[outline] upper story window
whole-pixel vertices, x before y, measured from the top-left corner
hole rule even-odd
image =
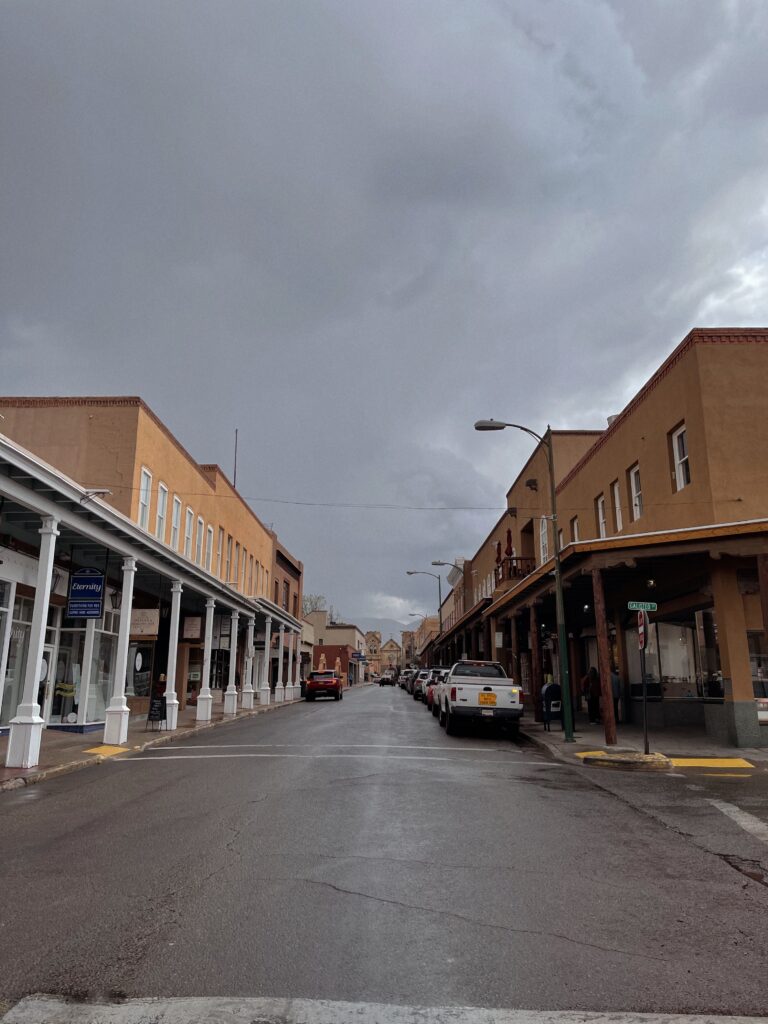
[[[231,535],[227,535],[226,550],[225,575],[225,582],[229,582],[231,578],[232,552],[233,539]]]
[[[545,563],[549,558],[549,549],[548,526],[547,518],[543,517],[540,520],[539,535],[541,564]]]
[[[564,538],[562,529],[559,529],[557,533],[558,545],[558,550],[562,551],[564,544]]]
[[[631,511],[633,521],[639,519],[643,513],[642,489],[641,482],[639,464],[636,464],[628,470],[629,487],[631,499]]]
[[[235,542],[235,556],[234,561],[232,581],[237,586],[239,582],[240,558],[240,542]]]
[[[288,582],[284,580],[283,585],[283,602],[282,607],[287,611],[289,607],[290,588]]]
[[[168,495],[168,488],[163,482],[158,482],[158,490],[156,516],[156,526],[155,531],[156,535],[161,541],[165,541]]]
[[[152,473],[147,469],[142,467],[141,471],[139,495],[138,522],[139,526],[144,530],[148,530],[152,479]]]
[[[184,556],[191,559],[192,555],[192,545],[193,533],[194,515],[193,510],[187,506],[185,514],[184,543]]]
[[[247,550],[244,546],[242,557],[242,578],[241,582],[242,584],[241,588],[244,593],[248,593],[247,588],[247,571],[248,561]]]
[[[292,613],[294,618],[298,618],[298,594],[293,594],[293,609]]]
[[[598,533],[599,538],[605,538],[607,534],[606,505],[604,493],[596,498],[595,502],[596,518]]]
[[[570,521],[570,533],[572,542],[577,542],[580,540],[578,516],[573,516]]]
[[[691,477],[687,441],[687,435],[685,423],[672,433],[671,438],[674,467],[676,490],[680,491],[691,482]]]
[[[181,514],[182,504],[181,500],[178,496],[174,496],[172,506],[171,538],[170,543],[173,550],[178,550],[181,524]]]
[[[221,579],[224,536],[224,529],[219,526],[217,543],[216,566],[216,576]]]
[[[197,527],[195,547],[195,561],[198,565],[202,565],[203,547],[204,523],[203,517],[197,517]]]
[[[206,536],[205,555],[205,568],[209,573],[211,570],[212,562],[214,531],[213,526],[209,525],[207,528]]]
[[[253,591],[254,579],[254,558],[251,554],[249,557],[248,582],[248,594],[251,595],[255,592]]]
[[[611,486],[612,501],[613,507],[614,526],[616,532],[620,532],[623,527],[621,500],[619,481],[615,480]]]
[[[275,579],[274,584],[274,602],[277,606],[279,603],[279,581]]]

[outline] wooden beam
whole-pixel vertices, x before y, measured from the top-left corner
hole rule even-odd
[[[611,680],[611,667],[609,641],[603,581],[601,570],[595,568],[592,572],[592,578],[598,654],[598,668],[600,679],[602,702],[602,713],[606,745],[615,745],[617,741],[616,728]]]

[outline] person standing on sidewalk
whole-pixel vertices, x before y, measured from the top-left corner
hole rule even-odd
[[[611,686],[614,711],[614,721],[618,724],[620,720],[619,717],[619,703],[621,692],[621,683],[619,675],[616,669],[612,667],[611,672]]]

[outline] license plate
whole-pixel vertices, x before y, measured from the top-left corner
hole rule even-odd
[[[478,701],[479,705],[492,706],[496,706],[496,694],[492,693],[481,692],[478,697]]]
[[[491,709],[485,709],[481,710],[481,715],[484,716],[492,717],[494,715],[494,711]]]

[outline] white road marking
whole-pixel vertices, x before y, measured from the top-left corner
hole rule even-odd
[[[753,815],[732,804],[715,799],[708,799],[710,803],[733,820],[745,831],[751,834],[764,843],[768,844],[768,825],[760,819]]]
[[[185,754],[181,753],[163,754],[158,750],[151,753],[123,760],[119,763],[129,763],[156,760],[160,761],[202,759],[270,758],[321,759],[379,759],[391,761],[400,760],[445,761],[457,763],[502,764],[511,767],[523,765],[552,768],[567,768],[567,765],[543,761],[522,761],[511,759],[459,758],[453,757],[430,757],[422,755],[388,755],[384,753],[335,754],[262,753],[239,753]]]
[[[106,1024],[207,1024],[215,1020],[216,1024],[334,1024],[495,1024],[765,1024],[765,1018],[710,1015],[693,1015],[646,1013],[506,1010],[456,1006],[436,1007],[299,999],[206,997],[155,999],[130,999],[118,1004],[79,1004],[44,996],[31,996],[23,999],[2,1018],[2,1024]]]

